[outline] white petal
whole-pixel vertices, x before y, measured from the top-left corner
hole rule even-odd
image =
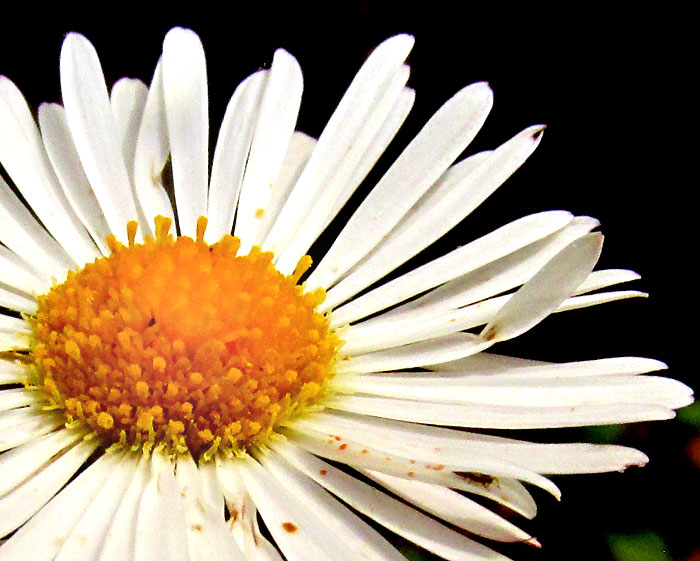
[[[23,388],[17,388],[13,389],[4,389],[0,391],[0,411],[5,411],[32,404],[39,402],[41,398],[40,394],[37,391],[27,390]]]
[[[443,558],[453,561],[506,561],[506,558],[452,530],[416,510],[347,474],[288,443],[275,443],[275,449],[300,470],[316,481],[356,510],[396,533]]]
[[[295,127],[301,101],[303,81],[300,67],[295,58],[284,50],[278,49],[275,53],[260,104],[259,114],[242,183],[234,228],[234,234],[241,239],[241,254],[247,254],[250,249],[258,240],[258,232],[261,221],[261,208],[263,213],[277,182]]]
[[[207,211],[209,122],[208,117],[208,92],[205,54],[200,39],[193,31],[181,28],[174,28],[166,35],[163,46],[163,87],[169,140],[172,156],[172,166],[178,221],[182,235],[195,237],[197,218],[205,216]]]
[[[123,155],[126,168],[131,180],[133,181],[133,167],[137,138],[148,93],[148,88],[141,80],[126,78],[122,78],[115,83],[111,90],[110,99],[115,121],[118,136],[121,141]]]
[[[471,141],[483,124],[492,104],[492,92],[486,84],[478,83],[463,89],[450,99],[427,123],[365,199],[346,225],[317,268],[315,284],[328,287],[377,245],[444,172]]]
[[[165,114],[165,104],[163,88],[162,61],[157,64],[145,104],[136,143],[133,174],[136,198],[147,222],[142,226],[146,232],[154,233],[153,227],[155,217],[160,215],[174,220],[174,212],[167,192],[163,184],[162,174],[168,160],[170,152],[170,142],[168,136],[167,118]]]
[[[65,278],[67,270],[73,268],[75,264],[65,251],[39,224],[19,200],[4,180],[0,176],[0,241],[16,254],[21,255],[38,270],[61,281]]]
[[[138,459],[138,464],[135,468],[135,472],[128,486],[123,492],[123,497],[115,512],[103,542],[102,548],[99,555],[99,561],[132,561],[134,557],[134,543],[136,538],[139,504],[145,488],[149,481],[151,460],[142,454]]]
[[[95,258],[99,254],[69,204],[54,173],[48,158],[37,126],[22,94],[13,83],[4,77],[0,77],[0,160],[28,204],[54,238],[63,246],[77,264],[82,264]]]
[[[99,491],[118,458],[117,454],[104,454],[92,464],[17,531],[2,547],[1,554],[4,561],[52,561],[63,543],[85,510]],[[119,561],[130,561],[127,557]]]
[[[37,306],[36,301],[32,298],[24,296],[3,288],[0,288],[0,306],[12,310],[24,313],[30,315],[35,315]]]
[[[367,121],[346,151],[338,168],[320,192],[306,216],[287,246],[280,253],[277,265],[281,271],[292,271],[296,263],[308,250],[321,233],[345,204],[386,148],[400,127],[412,106],[415,97],[413,92],[404,87],[408,79],[409,69],[405,66],[399,68],[377,100]],[[337,146],[338,153],[346,146]]]
[[[138,459],[132,454],[123,453],[115,453],[118,458],[102,487],[75,525],[56,556],[55,561],[93,561],[98,560],[104,539],[116,510],[138,466]]]
[[[364,471],[370,478],[406,501],[453,525],[473,533],[490,539],[507,542],[530,541],[532,537],[492,511],[461,494],[447,488],[418,481],[411,481],[378,472]]]
[[[31,368],[20,362],[13,362],[5,360],[0,360],[0,385],[9,384],[23,384],[34,377]],[[0,315],[0,328],[10,327],[14,327],[12,320],[16,320],[23,327],[23,320],[7,316]]]
[[[377,100],[381,99],[387,85],[393,78],[407,56],[413,44],[413,38],[407,35],[399,35],[385,41],[375,49],[357,74],[334,112],[320,137],[316,148],[265,242],[265,248],[280,254],[300,227],[315,204],[324,188],[329,184],[333,176],[349,157],[351,161],[354,157],[350,152],[354,142],[362,133],[376,105]]]
[[[599,257],[602,246],[602,234],[589,234],[571,244],[557,255],[513,295],[484,329],[481,334],[483,338],[492,341],[503,341],[514,337],[530,329],[553,311],[576,290],[591,272]]]
[[[261,98],[270,72],[262,70],[255,73],[244,80],[236,89],[228,105],[220,128],[213,161],[209,193],[208,210],[209,221],[205,235],[206,240],[210,243],[218,241],[223,235],[231,233],[242,182],[260,108]]]
[[[91,43],[81,35],[72,32],[66,38],[62,46],[60,67],[62,96],[72,136],[84,169],[101,207],[106,220],[115,236],[126,243],[126,225],[128,221],[139,219],[132,190],[129,180],[103,74],[97,53]]]
[[[0,426],[3,430],[0,434],[0,451],[4,451],[34,440],[53,431],[65,423],[65,418],[60,414],[38,410],[32,406],[1,413]],[[11,423],[9,430],[5,430],[5,423]],[[1,458],[5,460],[4,454]]]
[[[31,335],[24,333],[0,333],[0,352],[5,351],[9,351],[25,349],[29,348],[31,339]],[[0,289],[0,305],[2,302],[4,297],[2,292]],[[28,304],[27,308],[32,309],[31,304]]]
[[[327,407],[355,413],[420,423],[477,428],[522,429],[539,428],[556,428],[582,426],[589,426],[669,419],[674,417],[674,412],[669,408],[656,405],[628,403],[569,407],[506,406],[490,405],[430,403],[412,400],[351,395],[329,397],[323,402]]]
[[[398,267],[440,238],[467,216],[513,173],[535,149],[539,144],[543,127],[530,127],[491,153],[476,159],[476,165],[468,160],[450,168],[378,246],[344,278],[333,288],[334,298],[338,301],[345,301]]]
[[[150,478],[143,490],[138,510],[134,548],[134,561],[189,561],[186,522],[181,498],[175,478],[171,461],[157,451],[152,454]],[[158,531],[152,530],[158,527]]]
[[[104,239],[111,233],[96,196],[84,171],[72,137],[65,111],[61,105],[44,103],[40,106],[38,115],[43,139],[47,152],[67,199],[103,254],[107,255],[110,251]]]
[[[404,557],[383,537],[309,478],[301,473],[278,454],[266,452],[259,454],[257,458],[266,469],[299,501],[315,512],[328,526],[327,531],[343,544],[347,550],[349,559],[353,555],[367,561],[405,561]]]
[[[53,283],[50,277],[33,267],[24,259],[4,246],[0,246],[0,269],[3,273],[2,282],[27,294],[32,295],[42,294],[48,291]]]
[[[333,311],[331,318],[333,326],[339,326],[361,318],[479,268],[546,238],[564,227],[572,221],[572,215],[566,212],[554,211],[535,214],[521,218],[502,227],[489,234],[428,263],[353,300]],[[338,302],[331,289],[321,307],[323,311],[335,306]]]
[[[42,469],[36,475],[25,482],[0,499],[0,535],[6,535],[17,528],[29,519],[61,489],[87,459],[99,443],[94,439],[90,441],[82,441]]]

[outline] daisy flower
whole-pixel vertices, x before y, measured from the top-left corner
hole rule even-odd
[[[234,89],[210,160],[207,78],[204,50],[195,32],[177,27],[168,33],[150,85],[125,77],[108,91],[96,51],[83,35],[68,34],[59,59],[63,104],[40,105],[36,121],[16,85],[0,77],[0,307],[0,515],[0,560],[207,561],[398,561],[404,558],[375,527],[382,527],[449,561],[499,560],[493,541],[539,543],[514,523],[537,513],[529,488],[538,487],[559,498],[559,490],[546,475],[613,471],[648,462],[644,453],[626,447],[538,443],[488,434],[481,429],[557,428],[666,419],[692,400],[690,389],[675,380],[647,374],[665,368],[661,362],[634,356],[552,364],[493,353],[491,347],[531,329],[548,315],[644,294],[602,289],[638,278],[631,270],[594,270],[603,244],[596,219],[556,210],[525,216],[403,274],[387,276],[460,223],[529,157],[541,141],[544,126],[529,127],[497,148],[456,161],[486,121],[493,95],[485,82],[464,87],[433,115],[356,209],[326,253],[312,259],[306,254],[360,185],[401,126],[414,101],[406,62],[414,38],[402,34],[380,44],[360,69],[318,140],[295,130],[302,93],[302,73],[293,55],[278,49],[269,68],[255,72]],[[488,507],[500,505],[514,516],[502,517]]]

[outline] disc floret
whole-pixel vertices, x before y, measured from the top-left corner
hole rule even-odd
[[[307,293],[298,282],[311,260],[303,257],[293,275],[284,276],[272,265],[273,254],[254,247],[248,255],[238,256],[239,240],[229,234],[211,246],[202,240],[207,220],[200,218],[196,239],[169,235],[170,219],[156,218],[156,235],[135,244],[136,223],[128,224],[129,246],[108,238],[111,254],[69,274],[66,281],[38,299],[38,311],[33,322],[35,337],[33,357],[43,388],[53,405],[63,409],[69,421],[83,422],[109,442],[137,446],[163,443],[173,450],[198,457],[205,453],[238,451],[265,440],[278,424],[318,400],[332,372],[339,341],[324,315],[314,311],[326,296],[322,289]]]

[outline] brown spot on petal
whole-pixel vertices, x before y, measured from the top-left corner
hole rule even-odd
[[[285,531],[289,533],[294,533],[298,531],[298,527],[294,524],[291,522],[285,522],[281,525]]]

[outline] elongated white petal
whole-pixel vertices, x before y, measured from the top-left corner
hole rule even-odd
[[[130,561],[134,559],[134,544],[136,539],[139,504],[145,489],[150,479],[150,459],[142,454],[139,458],[135,471],[128,486],[123,493],[122,499],[115,512],[103,542],[98,561]]]
[[[328,525],[328,531],[338,539],[347,550],[348,560],[354,557],[369,561],[405,561],[404,557],[383,537],[310,479],[277,454],[267,452],[256,456],[263,466],[301,502],[314,511]]]
[[[344,301],[386,275],[441,237],[467,216],[513,173],[535,149],[539,145],[543,126],[527,129],[484,158],[478,158],[476,168],[462,173],[458,172],[459,164],[446,172],[443,176],[403,219],[380,245],[333,288],[334,298],[338,301]],[[464,167],[471,168],[471,164]]]
[[[277,265],[281,271],[292,271],[295,263],[304,255],[338,211],[347,201],[392,139],[412,105],[414,96],[412,94],[404,95],[405,87],[409,74],[409,67],[403,66],[398,69],[378,98],[367,121],[347,150],[340,165],[319,194],[315,203],[310,209],[305,219],[278,258]]]
[[[41,470],[34,476],[15,488],[8,494],[0,498],[0,535],[6,535],[17,528],[28,520],[56,494],[77,471],[90,455],[98,444],[97,439],[90,441],[84,441],[80,442]]]
[[[197,218],[206,215],[208,186],[208,143],[209,139],[208,92],[205,54],[199,37],[190,30],[175,27],[166,35],[163,46],[163,87],[169,140],[172,156],[172,166],[178,221],[181,234],[195,237]]]
[[[459,462],[452,463],[453,457],[442,454],[440,450],[428,447],[415,448],[406,440],[388,443],[379,441],[371,435],[343,437],[336,435],[329,437],[321,432],[308,429],[302,420],[295,424],[296,429],[287,429],[290,436],[295,442],[314,454],[356,467],[361,467],[392,474],[403,478],[414,479],[461,489],[460,475],[456,472],[476,473],[505,478],[515,478],[534,485],[546,490],[559,499],[561,494],[556,486],[546,478],[505,461],[475,453],[469,458],[461,458]]]
[[[504,406],[494,405],[430,403],[420,401],[369,396],[331,396],[323,402],[329,408],[392,419],[429,424],[478,428],[526,429],[533,428],[555,428],[581,426],[588,426],[668,419],[675,417],[673,410],[660,405],[631,403],[596,405],[586,405],[575,407]]]
[[[348,222],[317,268],[317,285],[328,287],[377,245],[380,240],[394,227],[416,202],[444,172],[471,141],[483,124],[492,104],[491,89],[482,82],[463,89],[450,99],[429,121],[399,157],[363,202]],[[366,236],[367,232],[372,232],[372,236]]]
[[[453,525],[473,533],[490,539],[507,542],[524,541],[534,540],[531,536],[495,513],[465,496],[447,488],[418,481],[411,481],[379,472],[364,471],[367,476],[406,501]]]
[[[28,349],[30,345],[31,336],[25,333],[0,333],[0,351],[11,351],[21,349]],[[0,302],[2,302],[3,297],[0,292]]]
[[[359,373],[366,372],[394,370],[416,367],[454,360],[480,352],[491,346],[493,343],[468,333],[454,333],[449,335],[398,347],[361,355],[339,363],[337,372],[348,373],[355,372]]]
[[[24,259],[4,246],[0,246],[0,267],[3,272],[3,277],[2,282],[7,285],[29,295],[35,296],[47,292],[53,283],[49,275],[43,273],[32,266]],[[21,322],[26,326],[26,322]]]
[[[40,105],[38,115],[43,141],[55,172],[60,182],[66,197],[103,254],[109,254],[109,249],[104,239],[112,232],[104,216],[98,200],[85,174],[73,140],[64,108],[60,104],[45,104]]]
[[[174,220],[174,212],[167,192],[164,186],[162,175],[170,154],[170,141],[168,135],[167,118],[165,114],[165,102],[163,89],[162,60],[158,61],[144,107],[136,144],[133,173],[135,192],[139,206],[145,217],[144,231],[153,233],[153,226],[155,217],[160,215]]]
[[[138,134],[148,93],[148,88],[141,80],[126,78],[122,78],[115,83],[111,90],[110,99],[116,125],[118,137],[120,139],[125,165],[130,178],[133,183],[133,166]]]
[[[138,509],[134,547],[134,561],[189,561],[189,553],[187,540],[186,521],[181,497],[177,485],[171,461],[159,452],[155,452],[151,459],[150,478],[143,490]],[[159,527],[159,531],[152,530]]]
[[[16,311],[31,315],[35,314],[37,305],[34,299],[11,291],[0,287],[0,306]]]
[[[348,157],[352,158],[350,152],[354,142],[361,134],[376,104],[376,100],[381,99],[387,84],[392,80],[413,46],[413,38],[407,35],[399,35],[385,41],[375,49],[355,77],[323,131],[316,148],[265,242],[265,248],[280,254],[299,228],[318,199],[322,189],[329,183],[336,171]]]
[[[23,388],[17,388],[13,389],[3,389],[0,393],[0,411],[5,411],[40,402],[41,397],[37,391],[27,390]]]
[[[223,494],[219,493],[217,501],[213,501],[205,495],[204,483],[198,467],[190,455],[177,458],[176,478],[182,499],[187,523],[187,533],[190,556],[190,561],[245,561],[242,553],[236,544],[232,535],[227,529],[223,516]]]
[[[257,240],[262,217],[279,176],[297,120],[303,87],[303,81],[300,67],[295,58],[284,50],[278,49],[275,53],[260,104],[259,114],[242,183],[233,234],[241,238],[241,253],[246,254]]]
[[[30,368],[20,362],[12,362],[2,360],[4,361],[0,361],[0,385],[5,384],[22,384],[34,377]],[[16,320],[22,323],[24,322],[8,316],[0,316],[0,327],[7,326],[11,328],[12,326],[12,322],[7,320]]]
[[[120,143],[99,58],[92,44],[82,35],[71,33],[66,38],[62,46],[60,67],[62,96],[71,133],[85,173],[88,178],[112,233],[121,241],[126,242],[125,223],[139,218]]]
[[[46,412],[37,410],[33,407],[26,407],[21,409],[17,409],[3,413],[0,419],[0,428],[3,430],[0,433],[0,451],[5,451],[20,445],[31,442],[55,430],[65,423],[65,419],[59,414]],[[8,422],[13,421],[8,430],[3,425],[3,421]],[[5,457],[4,454],[2,457],[4,462]],[[10,415],[10,413],[15,413],[15,415]],[[18,474],[21,472],[12,472]]]
[[[503,341],[514,337],[526,331],[538,323],[553,311],[576,290],[591,272],[597,261],[602,247],[602,236],[598,234],[589,234],[571,244],[556,256],[519,290],[506,303],[484,329],[481,336],[488,340]]]
[[[116,510],[138,466],[138,459],[132,455],[124,452],[116,454],[118,458],[102,487],[75,525],[56,556],[55,561],[96,561],[99,557],[104,539]]]
[[[1,176],[0,178],[0,241],[16,254],[21,255],[40,272],[62,281],[65,277],[66,271],[74,267],[74,263],[66,252],[39,224],[19,200]]]
[[[572,214],[565,212],[556,211],[535,214],[518,219],[476,240],[371,291],[334,310],[331,318],[333,326],[339,326],[361,318],[463,275],[472,270],[477,269],[504,256],[515,252],[564,228],[572,219]],[[324,312],[338,303],[331,288],[321,308]]]
[[[77,265],[93,259],[97,256],[97,251],[69,204],[52,169],[38,129],[24,98],[15,85],[5,77],[0,77],[0,161],[29,205],[55,239],[65,248]]]
[[[452,530],[416,510],[347,474],[288,443],[280,443],[274,448],[295,466],[352,507],[392,531],[406,538],[420,546],[450,561],[506,561],[506,558]]]
[[[67,486],[13,535],[2,547],[2,559],[8,561],[53,561],[62,544],[93,499],[98,493],[119,458],[118,454],[104,454],[92,464]],[[128,561],[128,557],[122,557],[119,561]]]
[[[237,467],[247,489],[254,501],[270,533],[288,561],[304,561],[310,559],[323,559],[341,561],[348,558],[348,553],[339,543],[328,539],[328,534],[324,529],[324,524],[311,510],[295,500],[291,493],[278,481],[274,478],[256,461],[249,457],[239,460]]]
[[[209,220],[205,236],[209,243],[216,242],[224,235],[232,232],[235,214],[246,165],[260,108],[261,99],[268,77],[269,71],[258,71],[242,82],[236,89],[228,105],[220,128],[213,161],[209,192],[208,215]]]

